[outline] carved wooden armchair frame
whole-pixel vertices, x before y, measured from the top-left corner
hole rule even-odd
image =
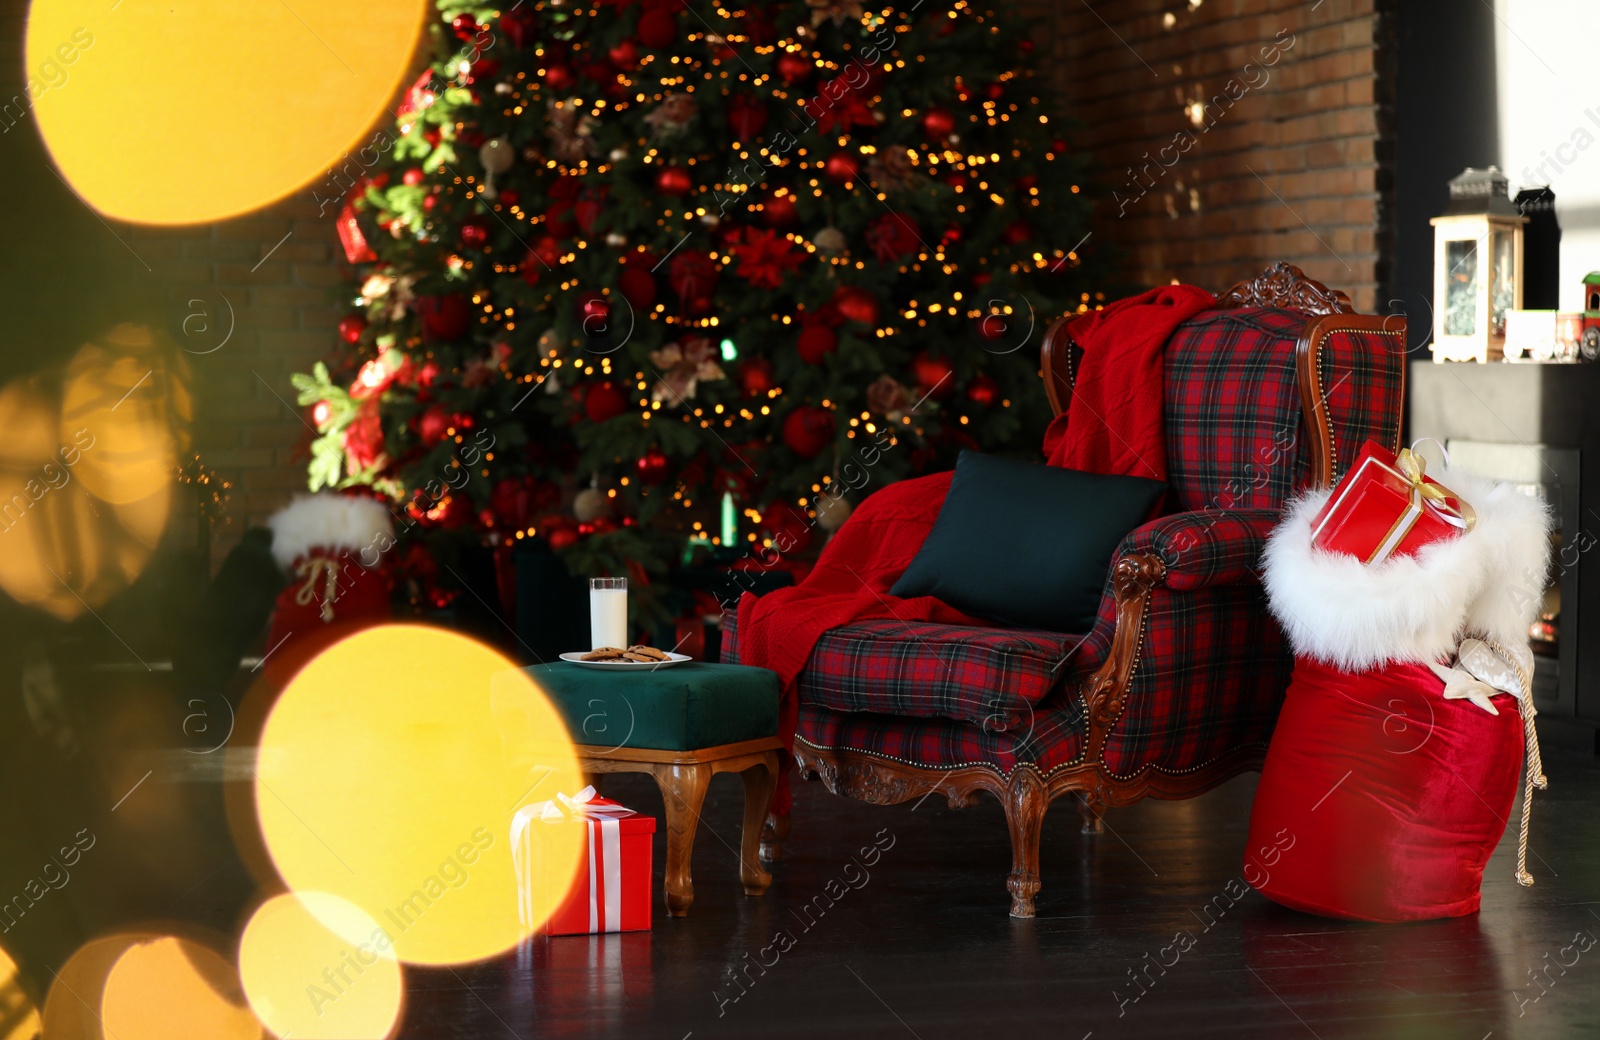
[[[1147,768],[1128,778],[1111,775],[1101,765],[1107,737],[1122,712],[1137,664],[1149,597],[1166,576],[1167,567],[1155,553],[1128,553],[1115,562],[1112,576],[1117,624],[1105,663],[1082,680],[1077,691],[1085,706],[1085,752],[1077,764],[1053,771],[1047,779],[1033,765],[1020,765],[1008,776],[988,765],[941,769],[913,765],[847,749],[815,747],[797,738],[793,752],[800,775],[820,777],[830,792],[877,804],[894,804],[942,792],[951,807],[969,806],[979,790],[993,794],[1004,806],[1011,841],[1012,866],[1007,882],[1013,917],[1032,917],[1039,884],[1039,851],[1043,818],[1050,802],[1070,792],[1077,795],[1086,833],[1101,831],[1100,815],[1110,806],[1124,806],[1149,796],[1172,799],[1196,796],[1245,771],[1262,767],[1264,747],[1239,747],[1193,771],[1175,774]],[[1357,315],[1347,295],[1317,282],[1292,265],[1279,263],[1255,279],[1236,284],[1218,298],[1217,308],[1270,307],[1299,311],[1309,316],[1296,346],[1296,381],[1301,401],[1303,429],[1311,452],[1311,479],[1315,487],[1329,487],[1338,477],[1335,433],[1326,404],[1322,352],[1330,337],[1342,331],[1404,336],[1404,318]],[[1047,330],[1042,347],[1042,374],[1054,413],[1064,412],[1072,395],[1076,347],[1067,332],[1071,314],[1056,320]]]

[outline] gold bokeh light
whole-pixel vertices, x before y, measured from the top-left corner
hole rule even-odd
[[[240,938],[239,970],[247,998],[258,1016],[277,1036],[308,1040],[381,1040],[391,1034],[402,1004],[402,971],[393,956],[387,932],[357,906],[325,893],[305,892],[276,896],[262,904],[251,917]],[[321,922],[335,922],[339,933],[365,935],[360,943],[351,943]]]
[[[462,635],[418,625],[388,625],[366,630],[328,648],[295,676],[273,708],[261,734],[254,797],[262,837],[277,871],[292,891],[329,893],[356,905],[383,928],[399,961],[450,965],[503,953],[549,916],[576,873],[583,832],[579,826],[536,827],[533,863],[557,884],[540,885],[528,924],[520,923],[510,841],[511,816],[520,805],[578,791],[583,785],[574,747],[562,721],[541,690],[504,656]],[[348,944],[367,942],[371,935],[331,917],[322,922]]]
[[[118,1040],[169,1040],[173,1037],[203,1037],[207,1040],[259,1040],[262,1036],[260,1024],[246,1005],[236,972],[221,955],[207,947],[183,938],[164,936],[125,948],[109,972],[102,995],[100,1013],[106,1036]]]
[[[6,443],[0,446],[0,587],[16,600],[68,620],[104,604],[135,581],[151,559],[168,522],[177,454],[186,449],[192,407],[182,355],[168,337],[143,326],[123,323],[81,347],[63,370],[16,379],[0,388],[0,428],[6,431]]]
[[[406,70],[429,5],[420,0],[322,0],[314,5],[273,0],[171,0],[158,4],[86,4],[78,0],[32,0],[24,48],[30,96],[41,133],[61,173],[83,199],[108,217],[150,224],[184,224],[219,220],[259,208],[316,180],[363,146]],[[153,103],[150,90],[163,84],[178,92],[174,103]],[[347,181],[321,194],[343,194]]]

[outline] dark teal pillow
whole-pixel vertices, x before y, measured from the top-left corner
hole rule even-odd
[[[900,598],[933,596],[965,612],[1011,626],[1084,633],[1093,626],[1113,554],[1123,538],[1151,515],[1167,485],[1147,478],[1101,475],[963,451],[958,461],[953,480],[932,532],[890,592]]]

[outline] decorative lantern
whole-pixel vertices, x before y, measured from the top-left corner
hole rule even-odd
[[[1522,307],[1523,227],[1528,218],[1520,215],[1508,196],[1506,177],[1491,165],[1486,171],[1470,168],[1449,182],[1450,199],[1445,214],[1431,220],[1435,229],[1433,358],[1437,362],[1499,360],[1503,353],[1507,313]]]

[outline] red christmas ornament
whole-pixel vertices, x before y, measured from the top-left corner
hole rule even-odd
[[[467,79],[467,83],[476,83],[492,81],[501,70],[501,63],[495,59],[485,57],[471,63]]]
[[[852,182],[858,179],[859,173],[859,160],[848,151],[841,150],[835,152],[826,159],[824,166],[824,172],[827,177],[837,183],[843,184]]]
[[[803,459],[814,459],[834,440],[835,420],[831,411],[812,405],[804,405],[795,409],[786,417],[782,427],[782,441],[788,448]]]
[[[487,245],[490,232],[489,226],[485,222],[478,220],[469,220],[463,222],[459,230],[460,239],[463,246],[470,249],[480,249]]]
[[[793,85],[802,81],[811,75],[815,68],[814,62],[809,58],[794,53],[786,53],[778,58],[776,65],[777,71],[786,84]]]
[[[536,38],[538,26],[538,19],[531,9],[532,5],[518,5],[504,12],[499,21],[499,26],[516,49],[523,49]]]
[[[639,39],[648,49],[663,50],[669,48],[677,39],[677,25],[673,14],[667,9],[657,7],[644,13],[639,20],[636,32]]]
[[[570,66],[559,63],[553,63],[546,69],[544,80],[547,87],[556,92],[563,93],[571,89],[576,83],[577,78],[575,72]]]
[[[762,212],[762,219],[769,227],[791,226],[797,219],[795,198],[792,193],[786,192],[780,195],[776,194],[770,195],[763,201]]]
[[[597,423],[602,422],[622,414],[627,409],[627,400],[622,390],[615,384],[608,381],[593,384],[585,395],[584,402],[584,410],[589,421]]]
[[[371,399],[364,404],[355,420],[344,430],[343,446],[352,468],[365,469],[375,464],[382,455],[384,447],[384,436],[376,399]]]
[[[554,236],[546,235],[535,240],[524,260],[521,271],[521,277],[529,285],[536,285],[544,275],[554,271],[560,262],[561,252],[560,243]]]
[[[654,304],[656,297],[656,285],[654,277],[647,269],[631,266],[624,269],[619,278],[619,289],[627,301],[635,310],[646,311]]]
[[[669,282],[679,298],[681,308],[687,313],[694,314],[704,313],[712,309],[712,295],[716,285],[719,270],[715,261],[705,252],[700,250],[682,249],[672,260],[668,267]]]
[[[767,123],[768,115],[766,104],[759,99],[745,93],[732,93],[727,98],[724,104],[725,115],[729,129],[736,139],[745,142],[751,141],[761,133]]]
[[[942,107],[931,107],[923,115],[921,121],[923,131],[933,141],[940,142],[948,138],[955,129],[955,118],[949,110]]]
[[[669,476],[670,464],[668,457],[658,448],[653,447],[637,460],[636,465],[639,479],[648,485],[654,486],[662,483]]]
[[[578,228],[586,235],[593,234],[596,223],[604,211],[605,202],[609,191],[603,186],[597,189],[583,191],[572,208]]]
[[[611,311],[610,301],[603,295],[597,292],[589,291],[579,297],[578,315],[585,332],[599,333],[605,331],[608,325]]]
[[[1000,83],[996,82],[989,85],[986,89],[986,95],[989,100],[994,101],[999,101],[1004,95],[1004,88]]]
[[[947,359],[932,357],[925,353],[919,353],[913,361],[911,368],[913,376],[924,391],[936,400],[945,400],[956,390],[953,367]]]
[[[765,396],[774,386],[774,372],[772,363],[765,358],[752,358],[742,362],[738,369],[737,376],[740,387],[746,396],[753,397]]]
[[[998,399],[998,385],[993,378],[985,374],[979,374],[968,387],[966,395],[971,401],[981,407],[991,407]]]
[[[338,322],[338,334],[345,343],[353,345],[359,341],[367,326],[367,320],[361,314],[348,314]]]
[[[465,335],[470,321],[470,306],[465,296],[459,293],[453,293],[440,296],[420,297],[416,302],[416,309],[421,323],[424,339],[432,341],[445,341],[458,339]]]
[[[433,405],[424,411],[417,421],[417,435],[424,446],[431,447],[444,439],[450,423],[449,415],[440,405]]]
[[[876,327],[879,321],[880,311],[878,300],[869,291],[853,286],[841,286],[836,290],[830,304],[845,320],[861,322],[866,325]]]
[[[909,218],[897,213],[886,213],[874,220],[866,229],[865,238],[880,263],[890,264],[902,257],[916,252],[921,244],[920,227]]]
[[[997,341],[1004,337],[1010,328],[1010,318],[997,306],[976,320],[976,331],[981,338],[990,341]]]
[[[560,550],[570,547],[579,541],[579,533],[577,527],[561,525],[553,527],[545,526],[544,531],[546,540],[551,549]]]
[[[472,15],[464,13],[456,16],[451,23],[452,31],[457,38],[464,41],[475,37],[479,30],[478,24]]]
[[[676,166],[669,166],[662,169],[657,175],[655,184],[658,190],[665,194],[673,196],[681,196],[688,193],[693,188],[693,181],[688,171],[682,167]]]
[[[835,332],[825,324],[811,323],[803,327],[797,342],[797,353],[806,364],[815,365],[821,362],[823,358],[835,351],[838,345],[838,338]]]
[[[440,368],[436,361],[426,361],[417,371],[417,382],[420,388],[430,388],[435,384],[440,374]]]
[[[804,553],[812,543],[815,522],[799,507],[785,504],[771,508],[762,515],[762,525],[772,539],[775,548],[781,547],[780,551],[788,553]]]
[[[421,205],[425,213],[431,213],[435,209],[439,199],[438,191],[434,190],[423,197]]]
[[[402,183],[407,186],[416,186],[422,183],[425,178],[425,173],[421,168],[413,167],[407,169],[402,176]]]
[[[625,39],[608,50],[608,57],[612,64],[622,71],[631,70],[638,65],[639,57],[637,45],[630,39]]]

